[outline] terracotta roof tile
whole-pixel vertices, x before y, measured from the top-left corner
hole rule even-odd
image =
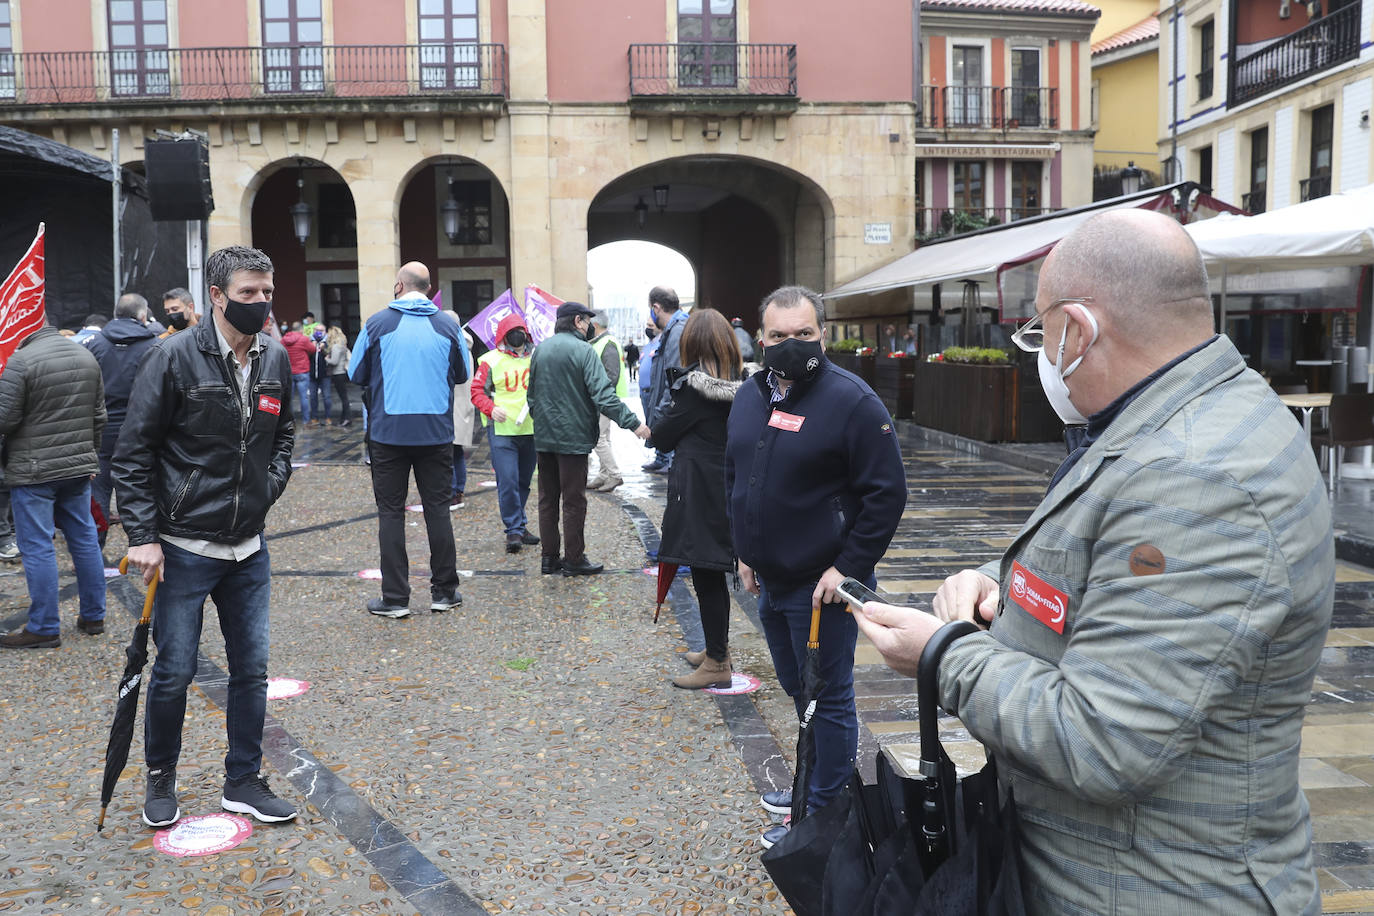
[[[1099,8],[1081,0],[921,0],[921,8],[928,10],[964,10],[977,11],[982,10],[1030,15],[1046,15],[1079,18],[1095,18],[1101,15]]]
[[[1153,39],[1158,37],[1160,32],[1159,21],[1157,14],[1153,14],[1144,20],[1103,39],[1093,44],[1090,51],[1095,54],[1118,50]]]

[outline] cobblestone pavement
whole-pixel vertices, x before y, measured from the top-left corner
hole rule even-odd
[[[645,549],[655,547],[665,481],[638,471],[646,454],[626,432],[617,445],[626,486],[589,500],[588,551],[608,572],[590,580],[538,575],[538,550],[506,555],[484,445],[471,455],[467,505],[453,513],[465,602],[448,615],[426,612],[425,532],[417,512],[408,528],[416,613],[404,620],[374,619],[362,607],[379,589],[357,572],[377,566],[375,513],[356,431],[322,429],[301,435],[294,478],[268,522],[274,572],[272,675],[309,681],[306,694],[270,701],[265,770],[276,789],[303,809],[295,824],[259,826],[234,850],[181,859],[159,852],[138,818],[144,769],[136,746],[101,835],[93,830],[113,691],[141,593],[126,579],[111,579],[108,633],[90,638],[75,630],[75,584],[65,569],[62,648],[0,654],[0,737],[8,749],[0,798],[0,912],[141,914],[352,913],[784,914],[788,912],[758,862],[757,834],[772,822],[756,803],[759,790],[788,785],[796,717],[772,674],[750,596],[738,592],[730,637],[737,670],[762,681],[757,693],[733,697],[676,691],[668,679],[685,669],[676,654],[702,645],[689,585],[679,580],[657,626]],[[1336,615],[1305,728],[1303,779],[1312,807],[1326,913],[1374,912],[1374,680],[1374,572],[1342,563]],[[1043,476],[923,444],[908,433],[903,441],[913,496],[898,534],[879,572],[879,589],[906,601],[926,601],[945,575],[996,557],[1044,490]],[[192,691],[179,779],[185,815],[217,812],[224,746],[224,649],[208,612],[200,674]],[[911,682],[896,675],[861,641],[855,671],[866,769],[880,747],[900,764],[915,760],[915,703]],[[0,567],[0,617],[6,628],[20,624],[27,599],[18,565]],[[977,768],[982,754],[952,718],[941,729],[957,763]],[[124,541],[113,531],[106,556],[121,556]]]

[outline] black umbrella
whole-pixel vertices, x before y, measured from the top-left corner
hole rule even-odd
[[[147,588],[142,614],[126,651],[127,661],[118,685],[116,710],[111,727],[101,792],[101,810],[97,826],[97,832],[102,831],[108,806],[118,779],[128,760],[142,678],[142,672],[147,660],[147,645],[151,617],[158,580],[156,575]],[[127,573],[128,560],[126,556],[119,565],[120,573]]]
[[[766,869],[798,916],[889,916],[919,914],[1013,916],[1026,912],[1021,892],[1014,801],[999,806],[995,764],[962,780],[939,741],[937,676],[940,658],[953,641],[978,629],[969,623],[950,623],[937,632],[921,656],[919,681],[921,760],[919,776],[905,778],[892,771],[885,756],[879,755],[877,785],[864,786],[857,772],[839,797],[798,824],[762,858]],[[794,813],[800,793],[794,786]]]
[[[960,780],[938,737],[939,702],[938,675],[940,662],[950,643],[979,629],[969,621],[954,621],[939,629],[922,652],[917,675],[921,744],[919,812],[907,811],[917,833],[916,856],[926,877],[915,913],[945,916],[1015,916],[1026,911],[1020,880],[1017,817],[1013,797],[1000,804],[996,765],[992,760],[978,773]]]
[[[848,806],[833,802],[820,810],[815,817],[808,817],[807,796],[815,759],[815,737],[811,726],[820,693],[826,686],[820,675],[819,644],[820,604],[814,604],[812,611],[805,663],[803,667],[801,711],[796,751],[797,763],[792,792],[791,826],[785,837],[763,854],[763,862],[778,888],[799,916],[822,913],[820,888],[835,839],[847,816]],[[809,899],[815,908],[806,906]]]

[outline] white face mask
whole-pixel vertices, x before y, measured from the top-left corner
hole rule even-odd
[[[1073,405],[1065,379],[1076,370],[1099,335],[1099,326],[1091,311],[1079,303],[1066,303],[1065,308],[1080,308],[1092,327],[1092,337],[1082,354],[1067,367],[1062,366],[1068,327],[1067,322],[1058,347],[1056,361],[1051,364],[1045,350],[1041,348],[1038,358],[1038,372],[1040,381],[1051,406],[1066,425],[1079,425],[1087,423],[1087,418]]]

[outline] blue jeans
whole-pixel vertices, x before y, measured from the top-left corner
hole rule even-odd
[[[78,583],[80,617],[90,620],[103,620],[106,607],[106,587],[103,561],[90,508],[90,479],[85,476],[32,485],[12,486],[11,491],[16,541],[20,549],[30,603],[27,630],[42,635],[57,635],[60,630],[58,606],[58,572],[53,538],[56,528],[63,532],[73,561]]]
[[[819,697],[813,721],[816,758],[807,796],[809,808],[821,808],[840,792],[853,770],[858,738],[858,723],[853,682],[854,656],[858,630],[855,620],[842,603],[822,606],[819,636],[820,674],[826,685]],[[759,616],[780,684],[794,701],[799,719],[803,711],[802,682],[815,581],[774,592],[760,579]],[[871,575],[866,583],[872,588],[876,583]]]
[[[310,398],[312,383],[309,371],[304,373],[293,373],[292,379],[295,396],[300,408],[302,423],[309,422],[312,417]]]
[[[261,767],[261,746],[265,715],[269,645],[270,559],[264,540],[258,552],[240,562],[203,557],[163,541],[164,579],[158,586],[153,615],[152,635],[158,651],[150,673],[145,716],[145,757],[149,770],[176,765],[180,756],[187,691],[196,673],[206,597],[213,598],[224,640],[229,671],[226,722],[228,752],[225,758],[226,777],[236,779],[258,773]]]
[[[487,426],[493,466],[495,470],[499,511],[507,535],[524,533],[527,529],[527,519],[525,509],[537,460],[533,435],[508,436],[496,434],[493,426]]]
[[[311,416],[328,420],[332,410],[331,395],[331,384],[330,376],[326,375],[318,378],[312,377],[310,381],[310,392]],[[319,404],[322,396],[324,408],[322,413],[319,408]]]

